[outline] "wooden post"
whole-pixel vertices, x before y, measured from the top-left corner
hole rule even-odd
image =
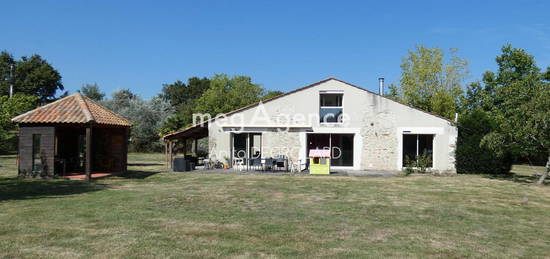
[[[194,148],[193,153],[194,151],[194,156],[198,158],[197,149],[198,151],[198,140],[196,137],[194,140]]]
[[[183,139],[183,152],[184,158],[187,154],[188,142],[188,139]]]
[[[168,165],[168,169],[171,169],[172,168],[173,152],[173,144],[170,140],[168,143],[169,160]]]
[[[124,158],[123,156],[124,162],[123,167],[124,165],[123,172],[123,173],[127,173],[128,161],[128,151],[129,143],[128,141],[130,133],[130,129],[128,126],[124,131],[124,148],[123,153],[124,151]]]
[[[85,168],[86,180],[91,180],[92,160],[92,129],[90,124],[86,129],[86,163]]]
[[[166,168],[168,168],[168,164],[167,151],[168,153],[167,143],[168,142],[164,141],[164,148],[165,164]]]

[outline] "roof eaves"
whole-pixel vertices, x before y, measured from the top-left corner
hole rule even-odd
[[[197,127],[204,127],[208,125],[208,122],[212,121],[214,119],[211,119],[207,121],[206,122],[194,124],[185,128],[181,130],[179,130],[175,132],[167,134],[163,136],[162,135],[162,139],[166,140],[166,139],[171,137],[185,132],[189,130],[193,129]]]
[[[19,122],[20,119],[36,111],[44,109],[48,107],[56,104],[61,101],[63,101],[63,98],[62,98],[50,103],[36,108],[19,115],[11,119],[12,122]]]

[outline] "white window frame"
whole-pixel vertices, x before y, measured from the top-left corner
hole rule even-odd
[[[307,134],[315,133],[320,134],[354,134],[354,149],[353,166],[331,166],[332,169],[339,170],[360,170],[361,161],[363,152],[363,138],[361,135],[361,128],[339,128],[336,130],[332,128],[320,127],[313,127],[312,131],[304,132],[300,132],[300,137],[301,147],[299,151],[299,156],[302,161],[306,161],[307,157]]]
[[[422,135],[428,135],[432,136],[432,154],[431,152],[432,160],[432,166],[427,168],[433,169],[434,165],[433,161],[434,157],[434,146],[435,134],[423,133],[421,134],[417,133],[403,132],[401,136],[402,139],[405,135],[415,135],[416,137],[416,156],[417,158],[420,154],[419,145],[419,136]],[[401,143],[401,153],[403,153],[403,148]],[[404,169],[405,167],[402,163],[401,165]],[[415,169],[417,168],[415,167],[414,167]]]
[[[403,170],[403,134],[429,134],[434,135],[433,140],[432,169],[437,168],[439,161],[438,154],[441,152],[436,144],[438,137],[444,133],[444,127],[398,127],[396,132],[398,147],[397,145],[398,150],[398,154],[396,168]]]
[[[319,99],[319,123],[322,125],[339,125],[344,123],[344,117],[346,116],[342,116],[342,121],[330,122],[321,121],[322,117],[321,116],[321,111],[323,108],[330,109],[340,108],[342,111],[342,115],[344,112],[344,92],[342,91],[320,91],[318,101]],[[330,94],[335,94],[340,95],[342,96],[341,105],[339,106],[321,106],[321,96],[324,95],[328,95]]]

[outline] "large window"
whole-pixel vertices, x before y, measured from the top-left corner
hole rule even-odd
[[[307,137],[307,154],[309,154],[309,150],[314,149],[327,149],[331,150],[331,166],[353,166],[353,146],[354,134],[308,134]]]
[[[246,159],[261,158],[261,133],[243,133],[239,134],[233,134],[233,158]]]
[[[35,173],[36,172],[42,171],[43,166],[42,165],[41,156],[40,158],[41,142],[41,134],[33,134],[32,137],[32,169]]]
[[[320,93],[320,123],[341,123],[343,114],[343,94],[339,93]]]
[[[433,141],[434,135],[430,134],[403,134],[403,160],[402,165],[403,167],[407,166],[407,162],[414,161],[418,161],[419,156],[422,155],[428,156],[430,161],[429,166],[432,167],[433,165]]]

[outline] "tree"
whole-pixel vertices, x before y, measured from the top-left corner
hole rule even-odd
[[[284,92],[276,90],[274,91],[269,91],[262,97],[262,101],[270,99],[281,95],[285,93]]]
[[[517,156],[540,152],[545,152],[548,156],[546,171],[537,182],[542,185],[550,170],[550,84],[548,76],[550,69],[545,73],[541,73],[536,64],[534,57],[522,49],[514,48],[510,45],[502,47],[502,54],[496,58],[499,68],[496,74],[489,71],[484,74],[482,91],[492,105],[490,112],[498,124],[498,129],[486,135],[482,140],[482,144],[498,152],[509,152]]]
[[[127,89],[121,89],[114,92],[111,99],[106,100],[101,103],[116,113],[128,119],[134,123],[131,132],[130,151],[145,152],[160,151],[163,147],[159,136],[159,132],[163,123],[174,111],[173,107],[167,102],[156,96],[150,100],[144,100]]]
[[[159,97],[165,101],[169,102],[176,111],[176,113],[168,117],[164,122],[160,130],[160,134],[163,135],[191,124],[192,122],[192,117],[196,104],[197,99],[210,87],[210,79],[206,78],[191,77],[188,80],[187,84],[179,80],[171,84],[164,85],[162,92]]]
[[[251,78],[246,76],[236,76],[230,77],[224,74],[217,74],[211,80],[210,87],[197,101],[195,112],[208,113],[213,116],[231,111],[259,101],[265,95],[265,90],[260,85],[252,83]]]
[[[467,87],[465,94],[461,97],[461,101],[460,108],[461,112],[473,111],[475,110],[490,111],[494,104],[494,94],[490,92],[488,88],[484,87],[480,82],[471,82]]]
[[[392,83],[388,86],[389,92],[384,95],[386,97],[396,101],[402,101],[402,99],[400,95],[400,91],[399,86],[396,85]]]
[[[34,108],[37,102],[38,98],[33,96],[30,96],[22,94],[15,94],[11,99],[7,96],[0,96],[0,153],[11,151],[15,150],[16,140],[16,132],[17,128],[15,124],[11,122],[11,119],[16,116],[30,110]]]
[[[104,99],[105,95],[105,93],[101,92],[100,88],[99,87],[96,83],[92,84],[86,84],[82,86],[80,90],[77,91],[81,93],[85,96],[95,101],[100,101]]]
[[[210,79],[204,78],[200,79],[196,77],[190,78],[187,85],[177,80],[174,84],[164,86],[161,98],[175,105],[176,113],[170,116],[165,120],[159,134],[163,135],[188,126],[192,124],[193,120],[193,114],[198,113],[208,113],[213,117],[219,114],[228,112],[262,100],[266,100],[284,94],[280,91],[267,91],[259,85],[252,83],[252,78],[245,76],[236,76],[230,77],[224,74],[217,74]]]
[[[0,96],[3,95],[9,95],[9,89],[10,83],[13,83],[13,73],[15,69],[16,62],[13,57],[12,55],[5,51],[1,51],[3,52],[0,52]]]
[[[54,68],[44,59],[40,56],[35,54],[30,57],[23,56],[20,60],[15,60],[12,55],[5,51],[0,53],[0,79],[0,95],[7,95],[9,92],[9,80],[4,80],[8,78],[13,82],[15,93],[22,93],[28,95],[38,96],[41,103],[45,103],[54,100],[57,90],[65,90],[61,81],[61,76],[58,71]],[[13,78],[10,78],[10,66],[14,65]]]
[[[512,159],[507,152],[496,151],[485,146],[480,145],[483,137],[495,130],[497,126],[495,119],[491,117],[489,113],[479,108],[476,108],[463,112],[459,117],[458,123],[459,131],[455,152],[457,173],[466,174],[471,173],[480,174],[506,173],[510,171],[512,164]]]
[[[403,58],[401,66],[402,74],[399,87],[390,87],[390,98],[400,100],[410,105],[436,114],[449,119],[452,119],[459,106],[460,97],[463,92],[463,82],[468,75],[467,66],[467,61],[457,56],[457,49],[450,49],[450,59],[445,63],[443,50],[436,48],[427,48],[423,46],[417,46],[415,51],[409,51],[407,57]]]
[[[177,108],[181,105],[186,105],[200,97],[210,86],[210,80],[207,78],[192,77],[188,79],[188,83],[186,84],[179,80],[171,84],[165,84],[160,95],[162,99],[168,102],[173,106]]]
[[[118,89],[112,93],[112,97],[110,100],[106,100],[104,103],[109,106],[111,110],[116,111],[123,111],[129,107],[131,103],[134,99],[138,99],[138,96],[133,93],[128,89]]]

